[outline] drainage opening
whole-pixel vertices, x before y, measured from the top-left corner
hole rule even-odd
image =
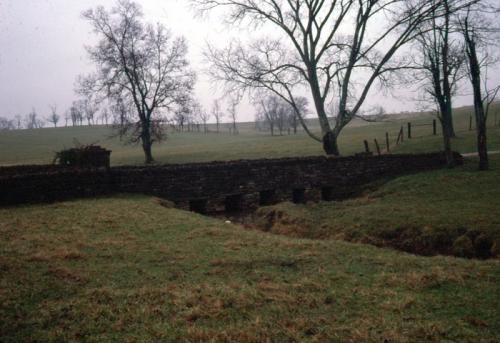
[[[333,199],[333,187],[323,187],[321,191],[322,195],[322,200],[325,201],[332,201]]]
[[[259,205],[262,206],[266,206],[271,205],[275,203],[275,198],[276,198],[275,194],[275,190],[265,190],[260,192]]]
[[[191,200],[189,201],[189,205],[190,211],[202,214],[207,214],[207,200],[205,199],[198,199],[196,200]]]
[[[293,203],[300,204],[302,204],[306,202],[305,191],[305,189],[294,189],[293,192]]]
[[[225,211],[229,213],[234,212],[238,212],[242,211],[242,203],[243,197],[240,193],[236,195],[232,195],[225,198]]]

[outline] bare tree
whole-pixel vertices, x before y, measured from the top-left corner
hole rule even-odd
[[[477,137],[477,142],[479,158],[479,170],[489,170],[489,165],[487,143],[487,117],[491,103],[495,100],[500,90],[500,86],[497,86],[492,89],[488,89],[487,78],[488,67],[497,60],[491,58],[488,52],[488,45],[495,42],[490,35],[495,31],[498,33],[498,28],[494,30],[493,22],[488,25],[488,20],[482,8],[478,9],[470,6],[460,18],[459,21],[464,40],[468,66],[468,74],[473,92],[475,119],[476,117]]]
[[[218,134],[220,131],[220,124],[224,116],[223,112],[221,110],[220,101],[218,100],[214,100],[212,107],[211,113],[214,118],[216,122],[216,128]]]
[[[261,98],[256,104],[257,110],[257,115],[260,119],[269,129],[272,137],[274,135],[274,131],[279,104],[279,99],[276,95],[271,95],[266,97]]]
[[[418,30],[419,34],[416,38],[415,43],[420,54],[415,60],[417,69],[416,79],[424,82],[424,90],[431,98],[432,102],[436,103],[439,109],[438,114],[438,118],[441,123],[443,135],[444,147],[448,166],[452,167],[455,161],[453,157],[451,145],[451,138],[455,136],[452,113],[453,109],[452,104],[453,97],[456,93],[459,81],[464,76],[463,69],[465,58],[462,43],[457,39],[452,39],[457,30],[452,23],[452,15],[455,11],[450,6],[450,0],[442,0],[443,6],[443,16],[436,16],[426,23],[423,23]]]
[[[42,128],[44,125],[43,121],[38,118],[38,115],[34,107],[31,112],[27,114],[26,119],[26,128],[29,129],[33,129]]]
[[[118,0],[114,8],[108,11],[101,7],[84,12],[83,16],[92,26],[96,35],[100,38],[98,44],[87,49],[90,57],[97,69],[94,74],[79,80],[79,92],[86,94],[91,93],[105,96],[111,99],[126,99],[134,105],[134,111],[123,124],[127,126],[121,130],[130,134],[131,141],[142,143],[146,163],[153,163],[152,144],[164,139],[164,118],[162,110],[167,110],[180,103],[191,94],[196,75],[189,69],[187,58],[187,45],[183,38],[174,39],[170,33],[161,24],[153,25],[144,23],[141,7],[136,3],[129,0]]]
[[[109,122],[110,113],[109,112],[108,108],[103,108],[101,112],[101,120],[104,125],[108,126]]]
[[[211,113],[210,113],[204,108],[200,105],[199,110],[199,117],[201,120],[203,124],[204,129],[204,133],[208,133],[208,127],[207,123],[210,119],[211,117]]]
[[[14,118],[15,120],[16,129],[18,129],[18,130],[22,128],[22,119],[21,115],[17,114]]]
[[[213,65],[209,72],[214,79],[225,83],[227,88],[241,90],[266,89],[275,93],[289,103],[297,111],[299,120],[305,131],[314,139],[322,143],[326,154],[339,155],[337,139],[342,129],[358,115],[370,90],[377,80],[383,85],[388,85],[388,75],[409,65],[405,58],[396,58],[396,53],[415,37],[416,31],[423,23],[436,15],[442,15],[442,1],[416,0],[338,0],[334,1],[312,0],[295,1],[263,0],[191,0],[201,12],[220,7],[228,8],[228,22],[235,23],[267,24],[275,27],[281,35],[280,39],[267,38],[258,40],[248,46],[236,41],[223,49],[209,48],[207,54]],[[307,90],[311,94],[321,128],[321,138],[309,130],[294,96],[303,93],[295,89]],[[339,113],[327,113],[327,104],[335,99]],[[468,0],[449,0],[455,6]],[[329,121],[329,117],[335,118],[332,126]]]
[[[71,114],[70,109],[67,109],[64,113],[65,127],[69,126],[68,125],[68,123],[71,119]]]
[[[13,130],[15,129],[15,125],[14,121],[3,117],[0,117],[0,131],[7,130]]]
[[[71,118],[72,126],[82,125],[83,119],[83,107],[81,101],[73,101],[72,105],[69,110],[70,118]]]
[[[177,129],[177,131],[183,132],[186,125],[188,125],[188,127],[191,120],[190,118],[192,115],[192,109],[189,105],[189,101],[185,101],[174,111],[174,115],[173,120],[176,125]],[[189,126],[188,129],[189,131]]]
[[[236,94],[230,94],[228,100],[228,106],[227,111],[232,122],[232,126],[230,130],[233,135],[238,135],[239,133],[237,126],[237,114],[238,116],[237,108],[240,102],[240,95]]]
[[[95,121],[95,115],[98,111],[99,110],[99,106],[96,100],[90,95],[92,94],[88,94],[85,98],[81,100],[80,105],[81,103],[81,109],[84,116],[87,121],[87,125],[90,126],[94,125]]]
[[[57,105],[55,104],[51,105],[49,105],[49,106],[51,113],[48,119],[48,121],[54,125],[54,127],[57,127],[57,125],[60,119],[60,115],[57,112]]]

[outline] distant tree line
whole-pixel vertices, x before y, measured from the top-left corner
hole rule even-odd
[[[271,93],[267,94],[269,95],[259,97],[259,99],[254,101],[254,104],[257,110],[255,118],[256,128],[261,131],[269,131],[271,135],[279,134],[280,135],[294,133],[296,135],[299,127],[299,113],[304,113],[304,118],[308,110],[308,100],[304,97],[298,97],[296,100],[298,111],[286,101]]]

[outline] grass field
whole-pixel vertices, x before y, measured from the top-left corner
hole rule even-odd
[[[253,123],[242,123],[240,127],[240,135],[232,136],[227,133],[218,134],[188,133],[170,133],[166,142],[153,147],[153,155],[159,163],[179,163],[224,160],[303,156],[324,154],[321,145],[302,132],[297,135],[271,136],[267,133],[255,132]],[[82,144],[99,144],[113,151],[111,157],[112,165],[139,164],[143,163],[143,154],[139,145],[124,145],[116,138],[109,138],[113,133],[111,129],[103,126],[90,127],[51,128],[34,130],[22,130],[6,132],[0,132],[0,165],[27,164],[40,164],[51,163],[55,152],[67,148],[73,147],[75,139]],[[369,140],[372,150],[375,150],[373,139],[377,139],[381,145],[385,145],[385,132],[389,132],[393,146],[400,127],[410,121],[414,126],[412,140],[406,140],[404,144],[391,148],[395,152],[417,152],[442,150],[442,136],[432,136],[432,115],[420,115],[407,118],[375,123],[369,123],[358,120],[353,121],[341,135],[339,143],[342,155],[349,155],[364,150],[363,140]],[[453,141],[453,149],[463,153],[475,152],[475,131],[468,131],[471,108],[463,108],[455,110],[455,125],[458,137]],[[492,108],[492,114],[489,118],[489,149],[500,150],[500,126],[494,126],[494,111],[500,111],[500,104]],[[428,126],[417,126],[425,123]]]
[[[498,260],[479,261],[445,257],[426,258],[376,247],[339,241],[298,239],[250,230],[218,220],[163,207],[151,198],[128,196],[6,209],[0,209],[0,341],[5,342],[129,342],[188,341],[192,342],[389,341],[393,342],[430,341],[494,342],[500,340],[500,314],[498,304],[500,296],[500,269]]]

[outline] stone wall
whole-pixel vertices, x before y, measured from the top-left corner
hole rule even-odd
[[[173,165],[134,167],[115,167],[108,169],[74,169],[50,166],[25,166],[0,168],[0,205],[7,205],[64,200],[85,197],[91,197],[116,193],[137,193],[153,195],[173,201],[178,207],[203,212],[247,209],[284,200],[292,200],[296,202],[325,199],[330,200],[345,198],[357,193],[363,185],[380,179],[393,177],[404,174],[445,167],[445,156],[439,152],[430,154],[344,157],[340,158],[313,157],[260,160],[251,160]],[[460,154],[455,154],[458,163],[463,162]]]

